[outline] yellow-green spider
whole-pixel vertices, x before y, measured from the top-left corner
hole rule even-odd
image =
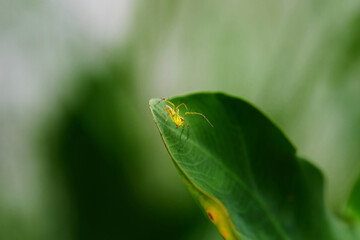
[[[182,130],[180,137],[180,139],[184,129],[184,126],[187,126],[188,131],[187,138],[185,142],[188,140],[190,127],[189,123],[186,123],[185,120],[186,115],[192,115],[190,114],[198,115],[202,116],[212,127],[214,127],[204,114],[196,112],[188,112],[188,109],[184,102],[175,107],[175,104],[164,98],[162,98],[159,102],[154,105],[154,107],[161,102],[164,101],[171,105],[172,106],[166,105],[165,104],[165,109],[161,112],[160,117],[164,112],[168,112],[168,114],[165,121],[164,126],[165,127],[169,117],[170,117],[172,121],[176,124],[176,128],[181,128]],[[180,114],[179,110],[180,106],[184,106],[186,109],[186,113],[185,111],[184,116],[180,116]]]

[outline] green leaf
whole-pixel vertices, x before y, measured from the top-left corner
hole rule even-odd
[[[319,170],[308,162],[297,157],[295,148],[278,128],[258,110],[245,101],[219,93],[202,93],[169,99],[176,105],[184,102],[190,111],[203,113],[215,127],[212,127],[201,115],[186,115],[185,122],[189,124],[189,138],[186,125],[181,129],[177,128],[174,122],[169,117],[165,127],[165,122],[168,112],[161,113],[167,105],[173,108],[171,104],[159,99],[150,99],[150,107],[155,121],[167,149],[177,169],[190,191],[195,197],[208,217],[215,225],[222,236],[227,240],[240,239],[262,240],[271,239],[304,239],[308,240],[355,239],[354,232],[351,228],[333,217],[324,205],[323,194],[323,178]],[[180,115],[184,117],[185,107],[180,106]]]
[[[354,186],[350,195],[350,196],[348,203],[348,207],[347,212],[350,217],[356,220],[360,221],[360,176],[354,185]]]

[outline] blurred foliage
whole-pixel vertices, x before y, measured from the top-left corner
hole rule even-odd
[[[65,187],[64,192],[70,202],[73,220],[72,225],[75,235],[75,239],[170,239],[185,239],[206,221],[192,206],[187,210],[177,208],[176,204],[166,206],[160,201],[149,202],[149,199],[139,195],[136,182],[138,178],[143,178],[139,173],[141,153],[145,148],[140,146],[148,139],[138,140],[145,137],[140,135],[136,130],[133,119],[137,117],[136,100],[132,93],[132,68],[130,58],[120,64],[115,61],[110,63],[107,69],[103,69],[100,73],[86,72],[79,78],[85,78],[86,85],[82,89],[75,106],[64,106],[65,110],[55,133],[48,137],[47,142],[52,142],[52,159],[56,160],[54,168],[61,172]],[[148,156],[148,161],[153,157]],[[151,188],[157,188],[156,184]]]

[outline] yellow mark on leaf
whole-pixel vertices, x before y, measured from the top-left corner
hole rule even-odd
[[[185,183],[191,192],[199,202],[204,209],[208,216],[210,221],[216,226],[218,230],[225,240],[241,240],[237,233],[229,216],[224,206],[216,199],[210,196],[206,193],[199,190],[184,177],[183,178]]]

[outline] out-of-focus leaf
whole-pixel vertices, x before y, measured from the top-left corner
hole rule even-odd
[[[183,130],[176,128],[170,117],[164,126],[167,113],[160,115],[167,105],[174,107],[165,101],[159,103],[160,99],[150,99],[150,107],[155,121],[167,149],[182,178],[201,206],[204,212],[215,225],[223,237],[228,240],[237,239],[265,240],[270,239],[304,239],[308,240],[333,239],[356,239],[354,232],[351,228],[333,217],[324,205],[323,192],[323,179],[320,171],[308,162],[296,156],[296,150],[280,130],[258,110],[242,100],[222,94],[202,93],[170,99],[176,105],[184,102],[191,112],[198,112],[203,113],[215,127],[211,127],[201,115],[186,115],[185,122],[189,123],[189,138],[187,139],[187,127]],[[181,106],[180,115],[184,116],[185,107]]]
[[[352,190],[348,203],[348,214],[352,217],[360,221],[360,177],[359,177]]]

